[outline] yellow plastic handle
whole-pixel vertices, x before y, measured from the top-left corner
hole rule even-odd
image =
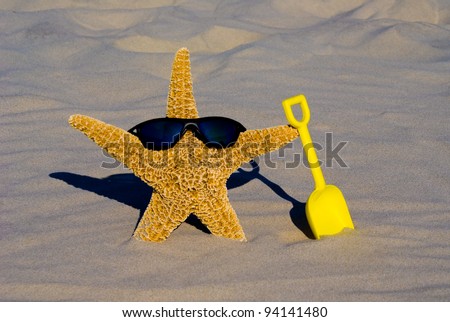
[[[315,183],[317,189],[321,189],[325,187],[326,183],[322,173],[318,159],[307,125],[310,119],[310,112],[306,97],[302,94],[286,99],[282,103],[288,122],[298,130],[303,146]],[[294,115],[291,107],[299,103],[303,116],[301,121],[297,120]]]
[[[298,129],[303,126],[307,125],[310,119],[310,112],[308,104],[305,96],[302,94],[284,100],[282,103],[288,122],[294,127]],[[303,115],[302,120],[297,120],[292,110],[292,106],[297,105],[295,104],[299,104]]]

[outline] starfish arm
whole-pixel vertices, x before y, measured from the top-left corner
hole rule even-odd
[[[134,233],[134,237],[145,241],[160,242],[166,240],[173,230],[177,228],[182,222],[184,222],[189,215],[189,211],[179,206],[178,202],[171,202],[165,199],[158,193],[154,191],[150,202]]]
[[[170,84],[169,89],[167,105],[167,117],[174,118],[176,117],[181,118],[198,118],[198,113],[194,97],[190,64],[190,56],[187,48],[182,48],[177,51],[174,59]]]
[[[256,157],[278,149],[297,138],[299,135],[298,131],[294,128],[288,125],[284,125],[275,127],[257,130],[248,130],[240,134],[238,139],[233,148],[233,160],[237,163],[233,166],[238,167],[243,163],[250,161]]]
[[[83,115],[73,115],[68,119],[71,126],[81,131],[98,145],[106,150],[113,157],[124,164],[130,169],[139,177],[148,183],[152,183],[152,169],[148,162],[142,162],[152,160],[156,157],[152,154],[156,151],[151,151],[145,148],[136,136],[122,129],[93,118]]]
[[[217,199],[215,198],[210,198],[204,201],[199,208],[199,210],[195,213],[200,220],[209,230],[214,235],[241,241],[246,241],[246,238],[243,229],[240,224],[237,216],[229,201],[227,196],[225,194],[224,198]]]

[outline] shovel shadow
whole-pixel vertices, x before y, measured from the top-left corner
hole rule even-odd
[[[245,170],[249,166],[240,168],[230,177],[227,183],[227,188],[232,189],[241,186],[254,179],[257,179],[266,185],[275,193],[284,200],[289,201],[292,205],[292,207],[289,214],[292,222],[308,239],[315,239],[314,235],[307,220],[306,213],[306,203],[301,202],[292,197],[277,184],[267,178],[260,173],[260,168],[256,161],[252,160],[249,164],[251,170]]]
[[[143,215],[150,201],[153,189],[133,174],[116,174],[100,179],[82,175],[66,172],[56,172],[48,175],[52,178],[60,180],[74,187],[95,193],[101,196],[117,201],[141,211],[136,227]],[[252,180],[257,179],[268,186],[272,191],[285,200],[291,202],[290,218],[294,225],[304,233],[309,239],[314,239],[311,229],[306,219],[305,204],[295,199],[288,194],[277,184],[271,181],[260,173],[259,165],[254,161],[249,162],[250,170],[239,168],[237,172],[233,173],[227,181],[227,189],[233,189],[244,185]],[[210,235],[210,232],[195,215],[190,215],[185,222]]]

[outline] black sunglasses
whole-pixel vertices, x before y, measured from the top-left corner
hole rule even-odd
[[[224,117],[215,117],[206,117],[193,119],[171,118],[159,118],[146,121],[135,126],[128,131],[137,137],[146,148],[154,150],[159,150],[168,149],[174,146],[188,130],[191,130],[197,138],[201,140],[207,147],[220,148],[224,148],[232,146],[237,140],[240,133],[246,130],[242,124],[232,119]]]

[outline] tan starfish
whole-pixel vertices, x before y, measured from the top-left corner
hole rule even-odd
[[[243,230],[227,196],[226,183],[230,175],[242,165],[258,156],[280,148],[298,136],[297,130],[287,125],[258,130],[249,130],[241,132],[236,143],[231,147],[222,149],[208,148],[189,129],[173,148],[165,150],[152,150],[145,148],[137,137],[122,129],[83,115],[72,115],[68,122],[75,128],[81,131],[116,159],[123,163],[139,177],[153,188],[153,192],[150,203],[143,215],[134,233],[135,237],[142,240],[159,242],[165,240],[175,228],[185,221],[190,214],[195,214],[212,234],[242,241],[246,240]],[[185,47],[177,52],[174,60],[168,97],[167,118],[199,118],[193,94],[190,67],[189,52]]]

